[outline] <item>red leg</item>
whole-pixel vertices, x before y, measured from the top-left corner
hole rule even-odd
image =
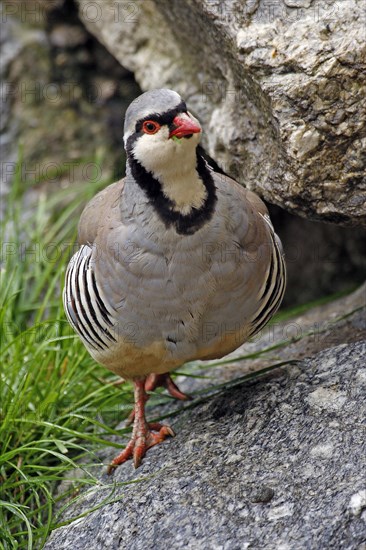
[[[135,403],[134,414],[135,412],[132,437],[125,449],[112,461],[107,471],[110,475],[116,467],[131,458],[133,458],[135,469],[139,466],[147,450],[151,447],[163,441],[166,437],[175,435],[172,429],[168,426],[157,423],[147,424],[145,416],[145,403],[147,399],[145,388],[145,379],[134,381],[134,389]]]
[[[176,384],[173,381],[169,373],[162,374],[151,374],[146,378],[145,387],[145,391],[149,392],[154,390],[158,387],[165,387],[168,391],[170,395],[177,399],[182,400],[192,400],[191,396],[188,395],[180,391]],[[135,409],[130,414],[127,420],[126,424],[130,425],[134,422],[135,414]],[[146,395],[146,400],[148,400],[150,396]]]

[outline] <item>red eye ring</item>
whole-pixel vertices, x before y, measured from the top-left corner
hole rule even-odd
[[[158,122],[150,120],[144,122],[142,128],[145,133],[150,134],[155,134],[161,127],[161,126]]]

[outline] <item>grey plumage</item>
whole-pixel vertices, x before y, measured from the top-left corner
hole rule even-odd
[[[274,314],[282,299],[285,282],[283,260],[271,227],[254,208],[260,206],[264,210],[258,199],[227,178],[214,176],[219,189],[217,215],[201,230],[192,236],[177,238],[174,229],[166,230],[149,204],[145,200],[132,219],[129,211],[122,217],[130,220],[126,226],[121,220],[121,201],[123,182],[114,184],[102,192],[106,197],[97,234],[92,241],[84,240],[82,226],[80,230],[81,242],[86,242],[74,256],[68,270],[65,295],[66,309],[72,319],[76,314],[80,323],[71,322],[89,348],[85,335],[82,309],[89,320],[89,343],[97,338],[92,334],[97,331],[99,344],[104,341],[103,351],[93,345],[89,351],[96,360],[127,378],[151,372],[164,372],[184,362],[197,358],[219,357],[233,350],[259,329],[269,313]],[[87,273],[86,283],[77,285],[88,289],[94,305],[102,302],[103,306],[93,307],[102,321],[102,310],[109,318],[98,325],[76,290],[72,291],[70,280],[83,280]],[[144,365],[135,364],[136,350],[131,358],[132,365],[121,347],[114,344],[126,341],[126,350],[135,344],[139,348]],[[95,202],[101,199],[97,196],[85,212],[81,221],[95,229]],[[155,361],[145,364],[144,351],[159,342],[159,350]],[[247,202],[245,211],[237,207],[245,198]],[[113,339],[104,336],[103,331],[113,333]],[[76,310],[71,306],[71,296]],[[109,213],[104,217],[105,208]],[[94,284],[89,284],[93,276]]]
[[[266,324],[280,305],[285,288],[286,275],[281,244],[271,225],[266,207],[258,197],[228,177],[216,173],[202,160],[195,159],[200,125],[188,112],[178,93],[167,90],[155,90],[144,94],[132,103],[126,114],[124,139],[128,154],[126,177],[103,190],[86,206],[79,223],[79,250],[73,257],[67,269],[64,297],[65,309],[70,322],[95,360],[127,379],[135,379],[153,373],[165,373],[190,360],[218,358],[234,350]],[[197,133],[175,141],[171,139],[177,108],[185,124],[197,124]],[[149,116],[160,127],[152,138],[139,128]],[[155,186],[154,194],[146,187],[150,181]],[[160,151],[166,148],[166,158]],[[189,228],[189,220],[195,220]]]

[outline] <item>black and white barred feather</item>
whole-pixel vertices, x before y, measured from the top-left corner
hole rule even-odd
[[[261,215],[270,228],[271,244],[272,242],[271,259],[267,277],[261,294],[258,303],[258,309],[254,317],[251,321],[251,325],[250,336],[254,336],[267,324],[279,307],[283,298],[286,286],[286,269],[281,241],[274,231],[271,221],[268,215]]]
[[[65,286],[63,294],[63,301],[68,320],[71,325],[81,338],[86,346],[95,350],[101,351],[107,349],[116,340],[113,329],[114,325],[113,318],[113,313],[109,306],[103,298],[97,286],[94,272],[91,265],[92,249],[88,245],[84,245],[72,256],[66,272]]]

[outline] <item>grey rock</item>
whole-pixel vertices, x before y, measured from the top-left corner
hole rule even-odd
[[[366,537],[366,442],[365,438],[366,330],[351,333],[353,319],[366,315],[365,286],[352,295],[324,308],[319,308],[290,321],[292,326],[302,326],[304,341],[270,351],[259,360],[233,362],[225,367],[198,363],[195,367],[225,383],[219,392],[203,397],[202,390],[209,381],[189,378],[181,388],[186,391],[201,389],[200,397],[171,419],[178,436],[150,450],[137,472],[129,462],[118,468],[111,479],[99,468],[99,485],[86,492],[63,513],[62,520],[72,522],[54,531],[45,546],[46,550],[97,548],[103,550],[131,548],[142,549],[186,548],[191,549],[297,549],[348,550],[361,549]],[[290,322],[286,320],[256,342],[245,345],[237,352],[241,355],[278,344]],[[251,379],[242,376],[267,365],[267,354],[270,364],[296,358],[293,362]],[[98,456],[105,464],[110,460],[112,452],[103,450]],[[341,343],[329,337],[333,327]],[[312,328],[316,338],[305,338]],[[171,406],[161,409],[171,413]],[[87,512],[100,504],[99,510]],[[100,467],[94,464],[93,473]]]
[[[264,485],[256,488],[254,490],[250,496],[250,502],[255,503],[261,503],[259,502],[265,503],[269,502],[274,496],[275,495],[275,491],[269,487],[268,487]]]
[[[205,144],[209,152],[225,170],[269,201],[308,218],[354,225],[366,224],[366,165],[364,137],[366,118],[366,47],[364,37],[364,10],[362,0],[347,0],[335,3],[324,0],[249,1],[186,0],[146,0],[127,3],[123,0],[104,0],[98,3],[99,13],[95,13],[88,0],[78,0],[80,16],[88,28],[124,66],[132,70],[143,89],[166,86],[179,91],[199,115],[208,131]]]

